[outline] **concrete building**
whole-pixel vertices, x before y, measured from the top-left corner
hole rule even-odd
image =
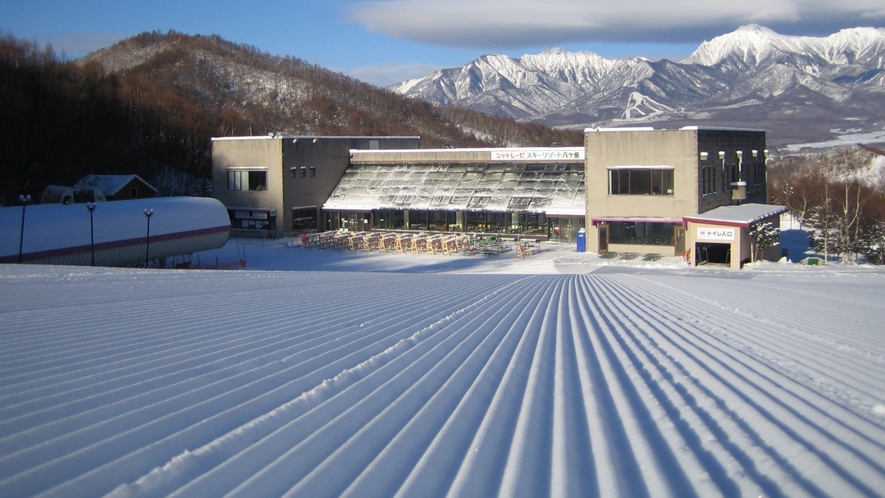
[[[751,203],[763,205],[766,201],[766,144],[764,131],[687,127],[676,130],[636,129],[587,129],[585,135],[586,161],[586,183],[587,251],[602,253],[614,252],[658,253],[662,255],[683,255],[695,262],[691,241],[686,240],[684,217],[698,215],[722,206]]]
[[[419,149],[419,137],[238,137],[213,139],[213,172],[216,197],[228,207],[235,235],[281,236],[286,232],[337,230],[461,231],[574,242],[584,228],[584,246],[588,252],[682,256],[693,263],[719,263],[738,267],[753,255],[748,234],[753,223],[774,222],[779,208],[766,206],[766,142],[765,131],[687,127],[676,130],[636,129],[586,129],[584,147],[454,149]],[[704,238],[713,227],[731,223],[734,241]],[[772,248],[767,254],[770,258],[780,249]]]
[[[326,229],[319,210],[340,181],[349,164],[350,151],[358,149],[414,149],[420,146],[420,137],[352,137],[262,136],[258,137],[225,137],[212,139],[213,180],[215,196],[228,207],[234,236],[277,237],[289,231]]]

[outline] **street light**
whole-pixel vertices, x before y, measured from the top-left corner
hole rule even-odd
[[[22,263],[23,245],[23,240],[25,219],[25,215],[26,205],[31,202],[31,195],[19,195],[19,201],[22,206],[22,213],[20,235],[20,242],[18,262],[20,264]]]
[[[149,248],[150,226],[150,220],[153,213],[153,209],[145,209],[144,214],[146,218],[147,223],[146,242],[146,250],[145,267],[147,268],[149,264]]]
[[[93,213],[96,207],[95,203],[90,202],[90,203],[85,204],[90,214],[90,236],[91,258],[91,263],[94,268],[95,265],[94,240],[94,220]]]

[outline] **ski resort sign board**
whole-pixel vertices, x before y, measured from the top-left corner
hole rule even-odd
[[[516,149],[500,149],[491,151],[491,161],[549,161],[564,160],[583,161],[585,158],[585,150],[582,148],[520,148]]]

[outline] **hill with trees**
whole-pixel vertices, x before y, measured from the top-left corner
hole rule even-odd
[[[803,228],[812,230],[812,246],[822,254],[840,257],[843,262],[851,261],[854,255],[864,255],[869,262],[885,263],[885,151],[874,147],[861,146],[840,148],[820,153],[788,157],[772,162],[769,167],[768,187],[770,202],[786,206]]]
[[[59,60],[51,48],[7,36],[0,38],[0,147],[3,157],[0,167],[0,205],[13,205],[22,193],[36,198],[48,184],[70,185],[88,174],[136,173],[156,185],[163,195],[179,194],[210,195],[211,137],[277,134],[306,135],[420,135],[424,148],[463,147],[581,145],[583,136],[579,130],[558,130],[540,124],[522,123],[453,106],[437,106],[396,94],[291,57],[272,56],[251,46],[228,42],[219,37],[152,32],[133,37],[74,61]]]

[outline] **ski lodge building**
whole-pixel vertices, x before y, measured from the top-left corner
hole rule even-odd
[[[522,238],[584,244],[587,251],[683,256],[694,264],[712,262],[739,268],[753,251],[747,232],[751,224],[776,221],[785,208],[766,205],[766,144],[765,131],[693,127],[672,130],[646,128],[586,129],[584,147],[453,149],[420,149],[420,137],[322,137],[288,136],[212,138],[214,194],[228,207],[234,236],[278,237],[291,232],[335,230],[373,231],[465,232]],[[779,247],[768,250],[768,255],[779,254]]]

